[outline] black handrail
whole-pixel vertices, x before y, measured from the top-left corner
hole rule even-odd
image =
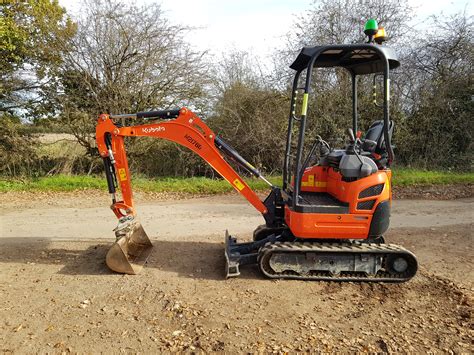
[[[384,125],[384,139],[388,155],[388,166],[393,161],[394,157],[393,149],[390,138],[389,129],[389,70],[389,62],[383,51],[375,45],[371,44],[359,44],[355,45],[332,45],[321,47],[314,53],[306,68],[306,77],[304,93],[309,96],[313,69],[316,59],[325,51],[329,49],[335,50],[354,49],[365,49],[375,51],[383,62],[384,66],[383,74],[384,76],[384,111],[383,115]],[[304,171],[301,171],[301,162],[306,124],[306,111],[301,116],[295,167],[293,197],[293,207],[298,206],[298,196],[300,192],[301,179]],[[357,98],[353,95],[353,127],[357,130]],[[356,77],[354,72],[348,67],[347,70],[352,74],[352,89],[357,89]],[[299,76],[300,72],[296,72],[295,79]],[[285,155],[285,168],[287,161],[288,157]],[[287,139],[287,152],[289,148]]]
[[[283,190],[286,190],[288,184],[289,170],[289,164],[291,145],[293,122],[295,118],[297,88],[300,75],[302,71],[297,71],[293,80],[292,93],[290,105],[290,109],[288,121],[288,127],[286,145],[284,161],[283,172],[283,187],[282,185]]]

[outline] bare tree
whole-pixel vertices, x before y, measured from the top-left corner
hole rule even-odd
[[[294,19],[294,28],[286,35],[286,45],[283,49],[276,51],[275,58],[274,82],[280,83],[280,88],[285,87],[290,80],[291,72],[288,68],[300,49],[305,46],[311,46],[333,44],[361,43],[366,39],[363,30],[365,22],[370,18],[376,19],[379,25],[384,26],[389,37],[391,46],[396,46],[398,42],[406,33],[410,31],[409,22],[412,17],[412,9],[409,5],[407,0],[313,0],[310,8]]]
[[[216,101],[212,117],[209,121],[210,125],[244,157],[262,169],[268,172],[281,171],[287,115],[289,108],[289,96],[272,88],[270,80],[265,74],[255,57],[246,51],[231,51],[222,57],[215,67],[215,89]]]
[[[196,98],[203,96],[207,69],[202,59],[205,53],[196,51],[184,40],[190,28],[184,26],[171,24],[164,16],[159,4],[150,4],[139,7],[114,0],[91,0],[86,3],[77,21],[78,27],[77,32],[64,59],[64,64],[61,68],[62,92],[57,99],[63,118],[81,143],[93,154],[93,144],[90,138],[97,115],[103,112],[113,113],[134,112],[151,109],[163,109],[180,105],[187,105]]]
[[[431,25],[410,48],[405,60],[402,91],[404,95],[406,118],[398,132],[404,144],[399,144],[400,157],[403,163],[426,167],[472,169],[473,153],[472,145],[474,133],[474,123],[472,119],[474,112],[473,102],[474,92],[474,45],[473,40],[474,28],[473,17],[462,12],[447,18],[433,15]]]
[[[380,25],[385,27],[392,41],[397,40],[409,30],[408,23],[411,17],[412,10],[407,0],[314,0],[312,4],[312,8],[306,12],[304,17],[296,25],[297,30],[294,36],[294,45],[300,46],[305,45],[339,44],[348,43],[359,43],[364,41],[365,37],[362,31],[365,22],[370,18],[376,19]]]

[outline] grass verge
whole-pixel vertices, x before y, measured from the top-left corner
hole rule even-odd
[[[61,192],[96,189],[107,190],[105,177],[99,176],[80,176],[58,175],[49,177],[22,179],[12,179],[0,178],[0,192],[15,191],[46,191]],[[159,178],[155,179],[145,178],[134,178],[133,183],[134,189],[146,192],[165,192],[199,194],[222,194],[233,190],[232,186],[224,180],[212,179],[201,177],[192,178]],[[427,171],[403,168],[393,170],[393,186],[407,186],[437,184],[449,184],[474,183],[474,173],[460,173],[437,171]],[[268,190],[267,184],[260,179],[249,178],[245,180],[254,191]],[[275,176],[268,179],[275,185],[281,185],[281,176]]]
[[[430,185],[462,184],[474,184],[474,172],[469,172],[463,173],[459,172],[439,171],[430,171],[406,168],[398,168],[393,170],[393,185],[398,186]]]
[[[0,179],[0,192],[15,191],[45,191],[62,192],[99,189],[103,190],[107,190],[107,185],[105,177],[95,176],[56,175],[58,176],[45,177],[30,179]],[[134,178],[132,183],[134,189],[146,192],[167,192],[197,194],[219,194],[232,191],[233,187],[225,180],[200,177],[186,178],[154,178]],[[268,189],[268,185],[264,181],[253,178],[244,179],[254,191],[260,191]],[[281,185],[281,177],[270,177],[270,181],[274,184]]]

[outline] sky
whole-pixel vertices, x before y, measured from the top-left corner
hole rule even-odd
[[[284,46],[284,37],[291,29],[298,17],[303,16],[305,11],[311,7],[312,0],[135,0],[122,0],[137,3],[147,3],[156,2],[160,3],[167,17],[173,22],[198,28],[189,34],[188,41],[200,50],[209,50],[211,54],[218,56],[223,52],[230,49],[245,50],[250,51],[261,58],[268,57],[276,48]],[[468,6],[470,0],[409,0],[410,5],[415,9],[415,16],[412,25],[419,29],[427,25],[427,19],[430,15],[439,13],[450,14],[462,11],[467,7],[468,13],[473,15],[474,5]],[[81,0],[58,0],[72,15],[79,11]]]

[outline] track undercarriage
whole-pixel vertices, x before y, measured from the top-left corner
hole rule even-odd
[[[283,234],[278,235],[272,234],[263,239],[247,243],[237,243],[236,239],[226,234],[226,247],[225,251],[226,263],[226,277],[237,277],[240,273],[239,266],[247,264],[258,264],[263,274],[269,278],[278,279],[289,279],[335,281],[368,282],[402,282],[407,281],[415,275],[417,270],[417,261],[415,256],[409,251],[399,246],[380,242],[365,242],[350,240],[325,242],[317,240],[304,241],[295,238],[291,240]]]

